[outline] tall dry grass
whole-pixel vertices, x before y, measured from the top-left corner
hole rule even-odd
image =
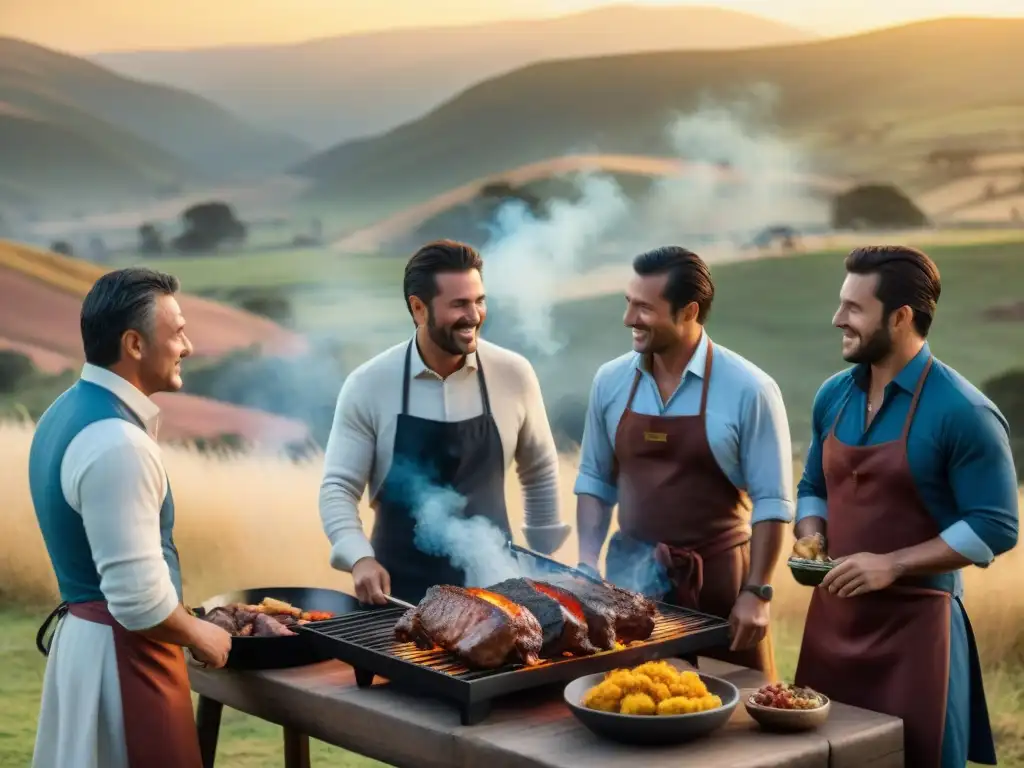
[[[176,539],[182,559],[186,601],[196,605],[206,597],[237,588],[282,585],[322,586],[351,591],[351,577],[333,570],[328,563],[329,546],[321,529],[317,506],[320,472],[319,460],[299,466],[275,459],[255,457],[212,458],[186,449],[166,448],[165,461],[175,498],[177,512]],[[34,516],[27,481],[27,463],[32,425],[0,424],[0,487],[3,491],[3,535],[0,539],[0,601],[7,605],[38,605],[56,600],[56,584]],[[985,570],[970,567],[965,574],[967,605],[985,664],[1024,662],[1024,597],[1018,588],[1024,557],[1020,547]],[[799,633],[811,591],[794,583],[783,563],[775,579],[778,596],[772,605],[773,618]],[[571,490],[576,474],[575,456],[564,456],[561,465],[560,501],[566,519],[574,520],[575,499]],[[514,470],[507,479],[509,513],[518,521],[522,516],[522,497]],[[554,555],[565,563],[577,562],[575,535]],[[373,517],[364,499],[362,506],[364,524],[369,531]]]

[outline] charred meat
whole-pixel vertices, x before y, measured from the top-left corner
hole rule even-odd
[[[570,595],[554,594],[543,589],[538,583],[526,578],[512,578],[488,587],[487,591],[499,594],[522,606],[532,613],[542,627],[543,641],[540,656],[544,658],[556,658],[565,654],[584,655],[595,653],[597,649],[589,642],[587,624],[580,604]]]
[[[294,636],[293,627],[299,624],[332,618],[333,614],[326,612],[305,612],[287,603],[267,597],[260,604],[250,605],[238,603],[212,608],[201,617],[219,626],[234,637],[271,637]]]
[[[543,641],[543,633],[537,618],[528,610],[503,596],[480,589],[442,585],[431,587],[417,606],[406,611],[395,625],[395,638],[400,642],[412,642],[422,649],[440,647],[458,656],[469,666],[481,669],[494,669],[510,663],[536,664]]]
[[[656,605],[641,594],[625,590],[605,582],[599,583],[573,574],[555,574],[541,584],[548,584],[570,593],[582,606],[588,627],[590,642],[599,648],[609,649],[617,643],[629,643],[648,639],[654,630],[657,613]]]

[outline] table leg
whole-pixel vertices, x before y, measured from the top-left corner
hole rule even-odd
[[[309,736],[289,727],[283,727],[284,741],[284,762],[285,768],[310,768]]]
[[[201,696],[198,700],[196,722],[203,768],[213,768],[214,764],[219,733],[223,703]]]

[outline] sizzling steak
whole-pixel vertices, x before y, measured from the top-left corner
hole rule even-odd
[[[606,582],[597,583],[583,577],[570,574],[553,574],[545,582],[566,591],[575,597],[583,607],[589,631],[589,638],[594,645],[603,649],[613,648],[616,641],[624,643],[646,640],[653,632],[657,615],[657,609],[654,603],[642,595],[616,587]]]
[[[556,658],[565,654],[582,655],[591,654],[597,651],[588,639],[587,624],[578,604],[570,595],[563,602],[558,596],[542,591],[535,582],[525,578],[512,578],[488,587],[488,591],[499,594],[524,607],[533,614],[542,628],[543,640],[540,656],[546,658]]]
[[[235,637],[265,637],[292,636],[296,634],[289,627],[296,625],[295,619],[289,614],[271,615],[249,610],[237,603],[226,606],[216,607],[206,612],[202,618],[215,624]]]
[[[485,669],[495,668],[518,661],[528,665],[536,664],[543,640],[541,626],[530,611],[513,603],[499,605],[484,598],[486,591],[448,585],[432,586],[417,606],[406,611],[395,625],[395,638],[400,642],[414,642],[419,648],[428,649],[438,646],[459,656],[468,666]],[[496,601],[503,601],[502,596],[495,596]]]

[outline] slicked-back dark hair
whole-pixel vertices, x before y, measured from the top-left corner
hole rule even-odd
[[[927,337],[933,321],[941,291],[941,278],[937,266],[925,253],[912,247],[896,245],[863,246],[854,250],[845,258],[845,267],[848,273],[863,275],[877,274],[879,279],[875,294],[883,306],[884,318],[903,306],[909,306],[913,312],[913,326],[920,337]]]
[[[643,276],[667,274],[668,278],[662,297],[669,302],[673,314],[679,311],[692,302],[696,302],[698,306],[697,323],[704,324],[711,308],[714,296],[714,284],[707,264],[695,253],[679,246],[663,246],[634,257],[633,268],[636,274]]]
[[[97,366],[110,367],[120,360],[122,334],[129,330],[134,330],[147,337],[152,333],[156,298],[162,295],[173,295],[181,288],[178,279],[171,275],[140,266],[110,271],[96,281],[84,299],[81,310],[80,325],[86,361]]]
[[[479,253],[471,245],[448,239],[443,239],[428,243],[417,250],[409,260],[405,269],[403,286],[407,308],[412,316],[410,297],[415,296],[429,306],[439,292],[436,275],[447,272],[464,272],[475,269],[482,273],[483,260]]]

